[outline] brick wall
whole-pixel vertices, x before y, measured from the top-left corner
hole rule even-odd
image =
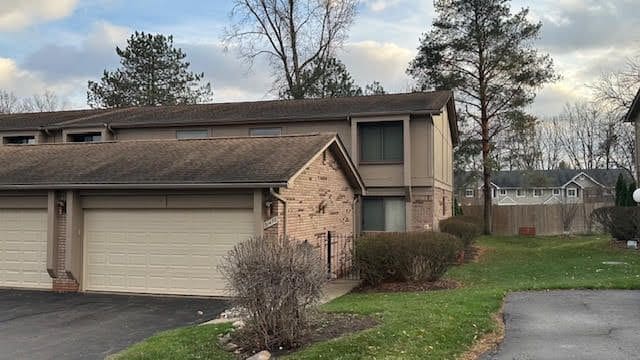
[[[414,188],[412,192],[411,215],[409,231],[438,230],[439,221],[452,216],[453,208],[453,192],[439,188]]]
[[[352,235],[354,227],[354,216],[353,212],[354,192],[339,164],[330,150],[327,150],[305,169],[295,180],[290,188],[284,188],[280,189],[280,195],[287,200],[287,232],[288,236],[304,241],[315,243],[317,238],[329,231],[342,235]],[[274,215],[279,216],[279,223],[265,230],[265,236],[282,236],[283,206],[277,199],[272,199]]]
[[[77,281],[69,277],[64,266],[65,264],[65,249],[67,237],[66,225],[67,223],[67,214],[62,214],[56,213],[56,224],[55,229],[57,240],[56,256],[57,260],[56,273],[57,277],[53,279],[53,290],[59,292],[77,292],[79,289],[79,285]],[[64,197],[59,198],[64,200]]]

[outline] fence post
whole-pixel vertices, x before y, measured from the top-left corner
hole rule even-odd
[[[331,279],[332,265],[332,236],[331,231],[328,231],[326,236],[327,242],[327,276],[330,280]]]

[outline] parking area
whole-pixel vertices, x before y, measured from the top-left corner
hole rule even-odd
[[[62,294],[40,291],[0,290],[0,359],[102,359],[150,336],[160,331],[200,323],[217,317],[227,306],[226,301],[210,298],[138,296],[132,295],[97,294]]]

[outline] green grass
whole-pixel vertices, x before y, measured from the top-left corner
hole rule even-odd
[[[342,338],[313,345],[288,357],[288,359],[454,359],[468,349],[478,337],[494,330],[492,315],[499,311],[504,295],[510,291],[578,288],[601,289],[610,288],[631,289],[640,288],[640,257],[632,252],[609,248],[607,238],[594,236],[569,239],[550,237],[530,238],[508,237],[483,237],[478,244],[488,250],[480,262],[457,267],[450,270],[446,276],[464,283],[464,287],[456,290],[416,293],[382,293],[350,294],[325,305],[323,310],[381,316],[382,322],[378,327]],[[119,355],[117,359],[229,359],[229,355],[218,348],[215,341],[218,334],[227,330],[223,325],[185,328],[162,333],[132,347]],[[604,265],[604,261],[622,261],[629,265]]]

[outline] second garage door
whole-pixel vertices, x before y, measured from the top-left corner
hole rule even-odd
[[[156,209],[150,210],[114,209],[87,209],[84,216],[85,267],[84,290],[189,295],[225,295],[225,283],[216,267],[220,261],[234,245],[251,237],[254,232],[254,222],[252,210],[248,209]]]

